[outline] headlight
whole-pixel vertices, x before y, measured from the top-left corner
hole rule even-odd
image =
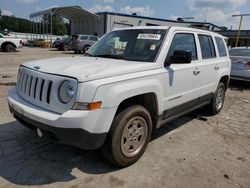
[[[63,81],[59,87],[58,94],[59,99],[61,102],[66,104],[67,103],[71,101],[75,94],[75,86],[73,82],[66,80],[67,81]]]

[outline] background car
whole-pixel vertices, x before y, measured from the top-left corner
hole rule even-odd
[[[93,35],[72,35],[72,37],[71,50],[72,50],[76,53],[81,53],[81,52],[85,53],[98,39],[98,37]]]
[[[229,50],[229,54],[232,62],[231,71],[231,75],[230,73],[231,79],[236,80],[250,81],[250,48],[248,47],[237,47]]]
[[[60,50],[66,51],[70,50],[71,42],[72,42],[72,38],[70,37],[64,37],[64,38],[60,40],[61,41],[57,43],[57,49]]]
[[[16,48],[18,48],[22,47],[22,40],[20,39],[14,38],[7,36],[5,36],[0,33],[0,49],[5,52],[12,52],[16,51]]]

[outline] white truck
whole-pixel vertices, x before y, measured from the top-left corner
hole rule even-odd
[[[6,36],[5,36],[0,33],[0,47],[2,51],[7,52],[12,52],[16,51],[16,48],[18,48],[22,47],[22,41],[23,40],[14,38]]]
[[[24,125],[37,131],[39,136],[47,136],[62,143],[85,149],[94,149],[101,148],[105,157],[115,165],[124,167],[135,163],[143,154],[150,140],[152,130],[158,128],[167,122],[179,117],[203,106],[212,114],[216,114],[221,111],[229,81],[231,62],[229,58],[224,39],[221,35],[209,31],[180,27],[169,27],[140,27],[111,31],[103,37],[82,56],[77,56],[34,61],[21,64],[18,75],[17,86],[9,90],[8,101],[10,110],[14,117]]]

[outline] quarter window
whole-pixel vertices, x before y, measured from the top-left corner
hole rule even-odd
[[[213,41],[211,36],[205,35],[198,35],[199,40],[202,54],[202,58],[205,59],[215,58],[216,57],[214,45]]]
[[[172,41],[171,45],[169,49],[168,56],[168,58],[172,56],[175,50],[187,50],[192,52],[192,60],[197,60],[197,52],[196,48],[195,39],[193,34],[185,33],[176,33]]]
[[[221,57],[227,56],[227,52],[223,39],[218,37],[215,37],[216,42],[218,49],[220,58]]]
[[[90,39],[92,41],[97,41],[98,40],[97,37],[95,37],[91,36]]]

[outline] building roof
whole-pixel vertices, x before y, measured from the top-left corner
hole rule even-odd
[[[98,15],[91,12],[79,6],[68,6],[64,7],[55,7],[44,10],[30,14],[30,18],[40,16],[53,13],[54,14],[61,16],[68,19],[72,19],[82,17],[93,17],[99,19],[99,17]]]
[[[107,12],[99,12],[95,14],[99,15],[103,14],[106,15],[104,14],[115,15],[119,16],[130,17],[144,19],[148,19],[152,20],[161,21],[177,23],[186,23],[184,20],[183,22],[181,21],[173,20],[160,18],[150,17],[137,15],[135,14],[125,14],[121,13]],[[200,22],[188,21],[189,24],[198,25],[210,25],[210,26],[218,28],[218,29],[222,29],[223,28],[212,23],[206,22]]]

